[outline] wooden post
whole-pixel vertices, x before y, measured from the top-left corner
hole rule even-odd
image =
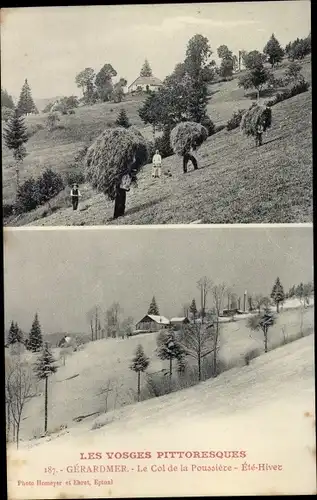
[[[247,291],[245,291],[244,294],[244,304],[243,309],[245,313],[246,311],[246,303]]]
[[[48,410],[48,376],[46,376],[45,379],[45,423],[44,432],[46,433],[47,431],[48,415],[47,416]]]

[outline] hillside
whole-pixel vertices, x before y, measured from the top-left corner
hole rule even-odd
[[[86,344],[83,349],[67,356],[65,366],[62,359],[58,362],[60,366],[56,374],[51,377],[49,387],[49,399],[50,403],[49,418],[49,428],[55,432],[62,424],[71,427],[77,424],[74,419],[82,416],[118,409],[135,401],[136,395],[136,374],[128,368],[137,345],[141,343],[146,354],[150,359],[149,373],[155,373],[168,368],[168,362],[162,361],[156,356],[156,334],[142,334],[125,340],[115,339],[103,339]],[[263,334],[259,332],[251,332],[246,326],[246,319],[225,323],[221,328],[221,336],[219,356],[222,366],[230,367],[235,366],[241,366],[245,365],[244,354],[255,349],[263,353]],[[269,333],[269,350],[281,344],[283,336],[283,330],[289,340],[297,338],[300,326],[300,312],[298,307],[283,311],[279,316],[277,322]],[[41,436],[44,409],[43,395],[39,394],[31,399],[26,407],[21,427],[21,436],[22,440]],[[313,332],[313,306],[304,310],[303,321],[303,331],[306,335]],[[54,356],[58,359],[61,351],[54,349]],[[145,380],[142,386],[145,391]],[[189,357],[188,362],[193,364]]]
[[[88,185],[81,185],[82,197],[78,213],[70,209],[69,192],[63,192],[52,201],[53,213],[49,216],[47,207],[40,207],[34,211],[11,220],[9,225],[80,225],[189,223],[198,220],[203,223],[261,223],[311,222],[312,218],[312,167],[311,90],[272,107],[273,127],[265,134],[263,147],[256,149],[252,140],[241,135],[239,129],[228,132],[224,129],[208,139],[198,152],[197,156],[201,169],[196,172],[190,171],[185,177],[182,172],[181,158],[172,156],[163,160],[163,172],[169,169],[173,177],[162,176],[160,180],[151,179],[151,165],[146,165],[139,177],[138,188],[132,189],[127,198],[127,213],[121,220],[112,221],[113,205],[103,195],[95,193]],[[137,113],[142,97],[138,96],[119,104],[106,103],[78,109],[75,114],[61,118],[60,129],[50,132],[44,128],[38,130],[30,139],[28,145],[29,152],[21,175],[22,179],[39,173],[44,166],[50,166],[63,174],[70,169],[75,154],[82,145],[89,144],[109,123],[113,123],[120,108],[124,107],[132,124],[140,129],[148,139],[152,136],[151,127],[144,127]],[[208,111],[216,125],[224,124],[236,109],[245,109],[250,106],[252,95],[244,95],[235,78],[231,81],[211,84]],[[11,160],[8,151],[4,150],[3,164],[4,202],[12,201],[14,194],[14,170],[10,165]],[[30,127],[44,126],[45,115],[28,117]],[[303,74],[310,82],[310,57],[303,62]],[[287,65],[285,61],[277,72],[277,76],[282,75]],[[263,91],[262,101],[269,96],[269,91]]]
[[[314,407],[313,336],[310,335],[273,351],[252,361],[250,365],[225,372],[215,379],[206,381],[197,386],[175,393],[127,407],[111,422],[111,416],[98,418],[100,428],[91,432],[91,425],[83,424],[60,435],[58,439],[46,438],[33,442],[33,446],[22,446],[18,454],[11,445],[8,449],[8,491],[10,497],[26,499],[26,488],[16,486],[18,479],[31,481],[36,479],[60,481],[64,483],[60,486],[40,488],[32,488],[32,498],[55,498],[59,495],[77,497],[89,495],[96,497],[130,497],[132,492],[135,497],[158,495],[162,496],[215,495],[307,494],[315,492]],[[217,459],[157,459],[157,452],[162,450],[194,451],[211,450],[245,450],[245,458],[225,459],[221,453]],[[92,474],[75,473],[74,465],[112,465],[125,464],[128,472],[104,474],[96,472]],[[150,450],[153,458],[140,460],[107,460],[105,453],[113,451],[121,452]],[[245,464],[260,464],[279,464],[281,468],[278,472],[273,470],[264,472],[259,470],[245,472]],[[79,462],[79,453],[91,451],[102,452],[103,461]],[[211,466],[215,465],[232,466],[232,472],[201,472],[196,466]],[[178,466],[178,471],[171,473],[152,473],[150,467],[163,464]],[[96,479],[113,479],[111,486],[93,486]],[[43,467],[49,465],[58,468],[54,476],[43,473]],[[88,480],[90,485],[74,486],[74,479]],[[148,472],[136,472],[137,465],[148,468]],[[66,473],[66,466],[70,466],[74,473]],[[64,480],[70,480],[73,486],[66,486]],[[180,472],[181,465],[188,468],[186,472]],[[19,463],[19,469],[13,467]]]

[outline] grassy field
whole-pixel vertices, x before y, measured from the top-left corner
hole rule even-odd
[[[110,415],[97,418],[100,427],[92,431],[91,424],[84,421],[75,428],[65,430],[56,435],[22,444],[18,453],[13,446],[8,445],[8,490],[11,497],[25,499],[25,488],[17,488],[17,479],[35,480],[40,477],[47,480],[62,480],[85,479],[91,482],[85,486],[72,485],[66,488],[58,486],[32,489],[32,498],[56,498],[59,494],[65,498],[65,492],[73,498],[84,497],[93,494],[95,498],[118,497],[130,497],[133,490],[135,497],[152,496],[155,487],[155,493],[162,496],[215,495],[310,494],[316,489],[315,455],[313,340],[311,335],[274,350],[252,361],[250,365],[229,370],[218,377],[182,391],[129,406],[120,410],[113,421]],[[89,465],[100,465],[127,464],[129,472],[122,481],[122,474],[66,474],[66,467],[78,463],[80,452],[92,451],[102,452],[102,461],[90,461]],[[155,453],[162,450],[246,450],[245,458],[192,460],[180,459],[158,460]],[[139,473],[134,470],[138,463],[142,466],[169,464],[182,464],[189,467],[189,473],[173,472],[173,481],[167,481],[166,473]],[[150,460],[108,460],[105,453],[113,451],[120,452],[148,450],[153,454]],[[282,464],[282,471],[262,471],[242,472],[242,463],[255,463]],[[212,465],[216,464],[233,465],[232,473],[216,472],[193,472],[192,465]],[[113,477],[113,485],[101,488],[94,486],[94,479],[100,479]],[[43,467],[49,465],[57,468],[58,476],[43,476]]]
[[[57,432],[61,424],[70,427],[77,425],[75,419],[81,416],[116,411],[125,406],[135,402],[136,394],[136,374],[128,368],[137,345],[141,343],[146,354],[150,359],[149,373],[155,373],[168,368],[168,362],[160,360],[155,353],[156,345],[156,334],[141,334],[124,340],[114,339],[103,339],[86,344],[82,350],[67,355],[65,365],[59,349],[54,349],[54,357],[59,360],[59,368],[56,374],[50,378],[49,391],[50,408],[49,413],[49,426],[50,432]],[[244,355],[248,352],[255,349],[261,354],[263,350],[263,335],[259,332],[251,332],[246,326],[246,319],[241,319],[233,322],[225,323],[221,326],[221,336],[219,358],[222,364],[228,367],[241,367],[245,365]],[[301,318],[299,307],[280,312],[276,325],[269,331],[269,350],[283,343],[283,336],[286,335],[288,341],[298,338]],[[42,431],[44,405],[43,396],[43,386],[39,384],[39,394],[31,399],[27,404],[21,426],[21,440],[31,439],[40,435]],[[306,336],[313,332],[313,307],[308,307],[303,314],[303,331]],[[144,376],[141,389],[145,391]],[[93,416],[84,420],[92,422]],[[27,351],[27,356],[34,356]]]
[[[284,101],[273,107],[273,125],[264,138],[263,147],[256,149],[251,139],[241,136],[239,129],[229,132],[223,130],[208,139],[197,153],[201,170],[183,175],[180,157],[172,156],[163,161],[163,172],[169,169],[173,176],[154,181],[151,177],[151,165],[146,165],[139,177],[138,188],[131,190],[127,198],[126,216],[114,223],[119,224],[149,224],[188,223],[198,220],[204,223],[310,222],[312,218],[312,160],[311,91]],[[119,104],[107,103],[77,109],[76,115],[62,116],[59,129],[50,132],[45,128],[38,130],[28,141],[28,153],[21,174],[22,180],[32,175],[38,175],[45,165],[65,174],[72,167],[74,155],[85,144],[89,144],[109,123],[113,123],[120,108],[125,107],[132,124],[139,128],[148,139],[152,137],[151,127],[144,127],[137,112],[142,100],[140,96]],[[96,225],[113,224],[112,218],[113,206],[104,196],[93,192],[89,185],[83,184],[81,188],[82,196],[79,211],[75,213],[71,210],[68,190],[63,191],[51,203],[53,214],[44,206],[9,221],[9,225]],[[235,110],[248,108],[253,99],[237,86],[237,77],[230,81],[211,85],[208,112],[216,124],[225,124]],[[4,202],[12,202],[15,191],[15,173],[9,152],[4,148],[3,155],[3,192]],[[44,126],[46,117],[41,115],[26,118],[30,127]],[[303,75],[310,81],[310,57],[303,64]],[[280,69],[276,70],[277,76],[282,76],[288,62],[284,62]],[[264,91],[262,101],[269,96]]]

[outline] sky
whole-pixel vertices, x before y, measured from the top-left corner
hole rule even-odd
[[[195,283],[205,274],[214,284],[224,282],[236,293],[242,297],[245,290],[250,294],[261,293],[268,296],[278,275],[286,291],[293,285],[313,280],[313,232],[311,227],[269,227],[181,228],[147,227],[135,228],[127,226],[123,228],[51,229],[4,229],[4,240],[5,320],[7,328],[13,318],[25,331],[29,331],[35,312],[38,312],[43,331],[47,333],[60,332],[89,332],[87,314],[96,304],[104,310],[117,300],[123,309],[123,317],[133,316],[135,323],[146,314],[153,295],[155,295],[161,314],[170,318],[180,314],[183,304],[195,299],[199,304],[199,292]],[[212,307],[211,298],[207,299],[207,307]]]
[[[298,37],[306,37],[311,29],[310,2],[305,0],[290,1],[172,4],[47,7],[36,7],[1,9],[1,69],[2,85],[14,98],[18,97],[24,80],[28,79],[35,99],[67,95],[81,95],[75,83],[75,75],[87,66],[98,72],[104,63],[111,63],[120,77],[125,77],[130,85],[137,76],[146,57],[149,61],[155,76],[162,79],[173,71],[176,64],[184,59],[188,39],[198,33],[207,37],[215,56],[217,47],[224,43],[236,54],[239,49],[250,50],[262,50],[273,32],[283,46]]]

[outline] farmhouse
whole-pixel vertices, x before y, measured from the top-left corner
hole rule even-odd
[[[175,329],[181,329],[182,326],[190,323],[189,319],[186,317],[173,317],[175,318],[171,318],[170,323]]]
[[[143,77],[139,76],[134,82],[132,82],[128,88],[128,93],[139,91],[157,91],[163,84],[161,80],[155,77]]]
[[[161,328],[166,328],[170,325],[170,321],[165,317],[163,316],[147,314],[147,315],[142,318],[136,325],[136,330],[139,331],[148,331],[153,332],[163,329]]]

